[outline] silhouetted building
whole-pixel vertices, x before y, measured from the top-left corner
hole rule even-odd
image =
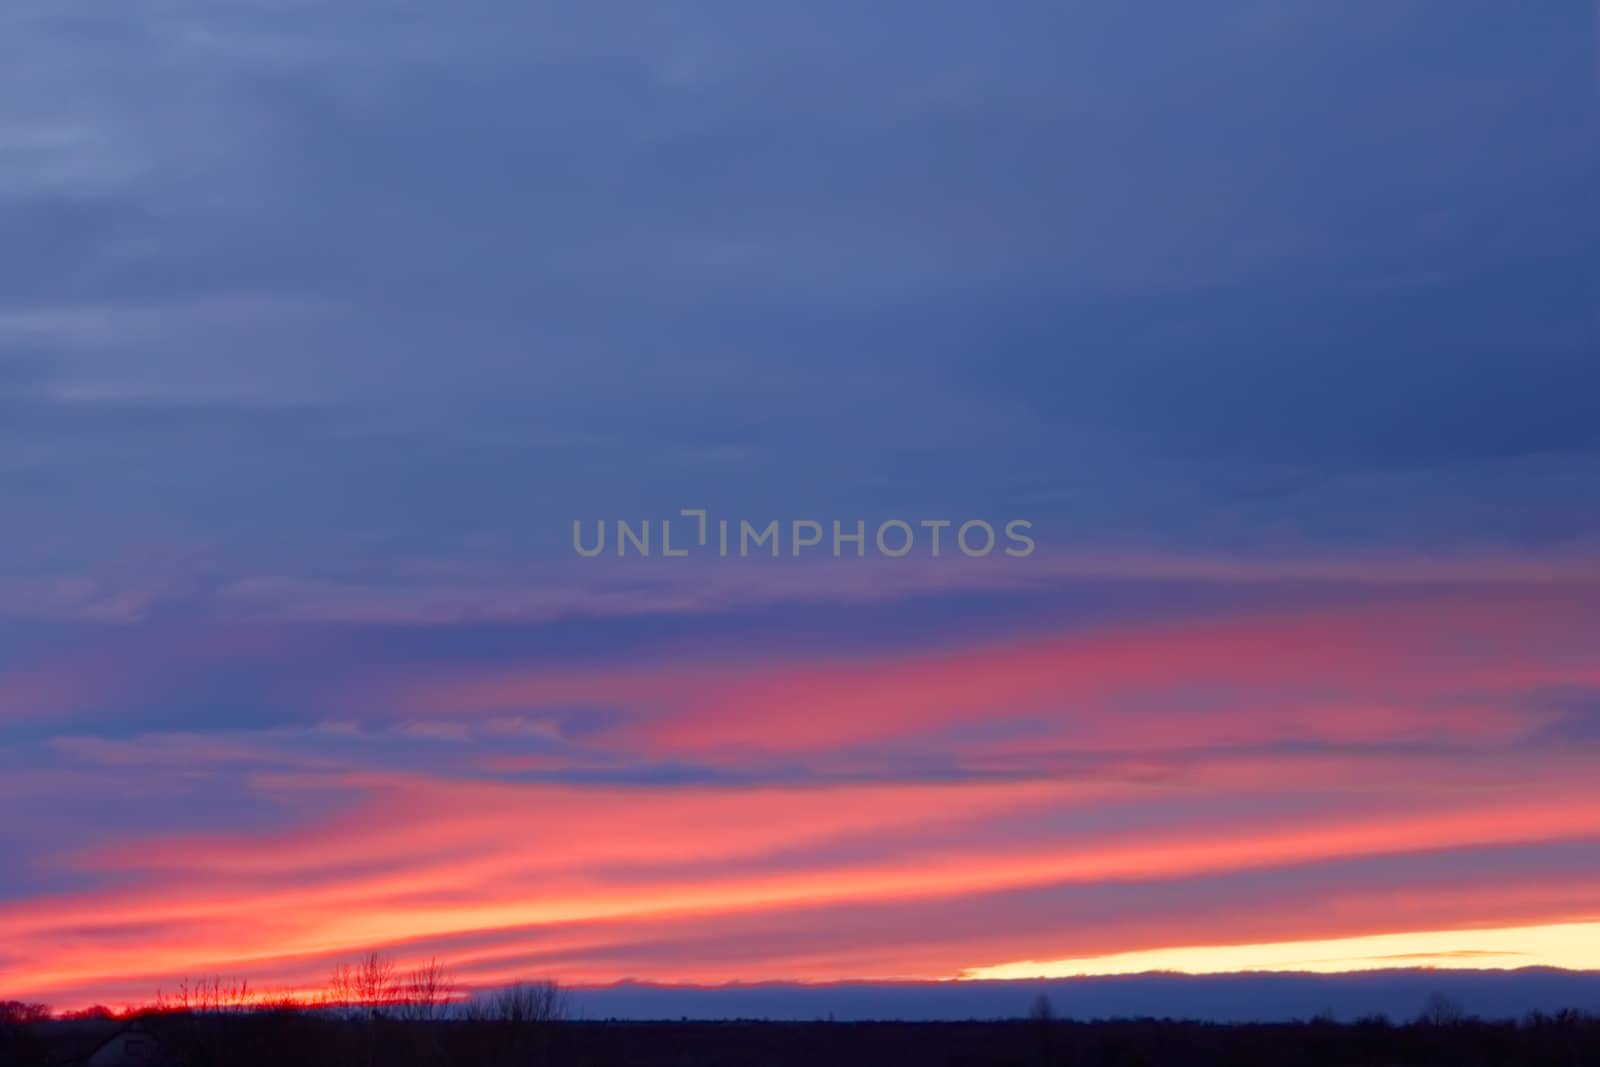
[[[174,1058],[166,1053],[157,1035],[143,1021],[134,1021],[113,1034],[82,1062],[88,1067],[165,1067],[174,1062]]]

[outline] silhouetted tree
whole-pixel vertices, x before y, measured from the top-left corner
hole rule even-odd
[[[401,984],[401,996],[398,1014],[401,1018],[411,1021],[430,1021],[441,1016],[452,998],[455,988],[453,981],[436,959],[430,959],[427,963],[417,966],[406,974]]]
[[[116,1014],[106,1006],[97,1004],[90,1007],[64,1013],[61,1018],[68,1020],[108,1020],[116,1018]]]
[[[1419,1021],[1432,1026],[1442,1027],[1455,1026],[1464,1020],[1466,1014],[1460,1004],[1441,992],[1434,992],[1427,999]]]
[[[324,997],[325,1004],[355,1017],[378,1018],[393,1008],[400,999],[401,985],[396,966],[390,958],[373,950],[354,964],[338,964],[331,976]]]
[[[467,1003],[465,1011],[466,1019],[482,1028],[492,1045],[487,1058],[494,1063],[542,1064],[548,1061],[550,1053],[550,1036],[553,1025],[566,1017],[566,995],[554,980],[515,985],[492,993],[481,994]]]
[[[42,1062],[44,1058],[37,1037],[34,1024],[46,1021],[51,1017],[48,1007],[42,1004],[13,1001],[0,1002],[0,1063],[13,1063]]]
[[[1041,1065],[1047,1065],[1053,1060],[1056,1016],[1053,1004],[1047,994],[1041,992],[1030,1006],[1029,1017],[1034,1025],[1038,1059]]]
[[[40,1003],[31,1003],[12,1000],[0,1002],[0,1024],[26,1025],[47,1020],[51,1017],[49,1006]]]
[[[565,993],[554,980],[514,985],[500,991],[489,998],[490,1017],[499,1021],[522,1024],[537,1024],[558,1021],[566,1014]]]
[[[240,979],[225,980],[218,975],[207,978],[185,978],[180,980],[175,992],[171,994],[158,990],[154,1007],[157,1012],[215,1013],[245,1011],[251,1006],[251,995],[247,980]]]

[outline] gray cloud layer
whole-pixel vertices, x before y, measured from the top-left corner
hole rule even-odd
[[[574,515],[658,515],[697,503],[760,515],[1029,512],[1058,544],[1473,546],[1587,541],[1597,522],[1594,293],[1600,284],[1592,11],[1562,3],[1510,18],[1493,3],[1164,5],[1159,18],[1112,4],[701,4],[673,9],[623,0],[559,9],[512,4],[142,2],[119,4],[16,2],[0,19],[0,484],[7,512],[0,543],[11,577],[205,582],[313,580],[422,559],[462,566],[491,557],[559,557]]]

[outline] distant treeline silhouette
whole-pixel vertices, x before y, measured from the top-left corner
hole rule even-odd
[[[462,1064],[540,1064],[549,1062],[549,1028],[567,1015],[565,992],[555,981],[528,982],[481,992],[464,991],[435,959],[403,971],[390,957],[372,951],[356,962],[337,965],[325,986],[309,994],[253,990],[245,979],[182,978],[172,990],[158,990],[152,1003],[119,1012],[100,1006],[55,1014],[44,1004],[0,1000],[0,1067],[85,1063],[100,1067],[201,1067],[276,1063],[392,1065]]]
[[[560,985],[544,982],[464,995],[434,961],[404,972],[380,954],[337,968],[326,989],[302,998],[257,994],[240,981],[186,980],[147,1007],[117,1015],[104,1009],[54,1016],[38,1004],[0,1002],[0,1064],[4,1067],[373,1067],[639,1067],[692,1064],[708,1067],[896,1067],[1280,1067],[1396,1067],[1581,1067],[1600,1064],[1600,1018],[1574,1011],[1530,1015],[1519,1022],[1474,1020],[1443,994],[1430,997],[1413,1021],[1398,1024],[1378,1016],[1347,1024],[1325,1019],[1269,1024],[1220,1024],[1150,1019],[1084,1022],[1064,1019],[1047,995],[1019,1005],[1017,1020],[980,1022],[627,1022],[572,1019]]]

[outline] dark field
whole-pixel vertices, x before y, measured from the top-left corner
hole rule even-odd
[[[1439,1065],[1443,1067],[1592,1067],[1600,1064],[1600,1019],[1571,1013],[1504,1023],[1307,1023],[1228,1025],[1146,1020],[1084,1023],[1034,1020],[948,1023],[584,1022],[547,1023],[351,1021],[304,1013],[265,1013],[235,1016],[160,1015],[131,1020],[54,1021],[10,1026],[0,1036],[0,1063],[8,1067],[55,1067],[92,1062],[120,1067],[393,1067],[461,1065],[465,1067],[666,1067],[813,1067],[817,1065],[906,1067],[1136,1067],[1280,1067],[1284,1065]]]

